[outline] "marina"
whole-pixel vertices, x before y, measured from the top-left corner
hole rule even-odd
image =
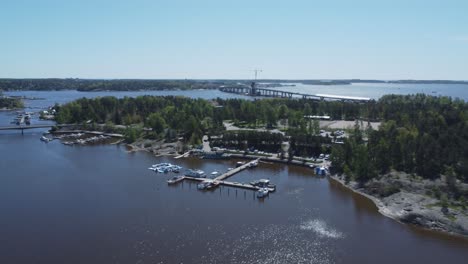
[[[198,182],[197,187],[198,190],[208,190],[213,189],[220,185],[236,188],[251,190],[256,192],[258,198],[263,198],[268,195],[268,193],[276,191],[276,186],[269,183],[269,180],[265,179],[261,179],[257,181],[250,183],[243,183],[227,181],[225,180],[244,170],[249,168],[253,168],[258,166],[259,158],[246,163],[245,162],[240,166],[236,168],[227,170],[228,171],[221,175],[212,179],[207,178],[203,171],[199,170],[191,170],[183,176],[175,177],[169,180],[168,179],[168,184],[174,184],[180,182],[184,180],[194,181]],[[214,176],[219,174],[216,170],[216,174],[210,174]]]

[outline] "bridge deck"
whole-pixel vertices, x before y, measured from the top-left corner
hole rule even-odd
[[[252,89],[247,87],[224,87],[219,89],[225,92],[243,94],[248,94],[254,96],[276,97],[287,98],[291,98],[294,96],[298,96],[304,98],[329,99],[338,100],[359,101],[364,102],[369,101],[372,99],[367,97],[344,96],[340,95],[322,94],[308,94],[296,92],[264,88],[255,88],[254,92],[252,92]]]
[[[50,125],[45,124],[43,125],[25,125],[7,126],[0,126],[0,130],[19,130],[30,129],[43,128],[47,128],[56,126],[58,127],[71,126],[69,125],[58,125],[54,124]]]

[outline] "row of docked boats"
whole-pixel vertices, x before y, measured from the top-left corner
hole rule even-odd
[[[161,163],[159,164],[155,164],[148,168],[150,170],[152,170],[159,173],[166,173],[170,172],[179,173],[182,168],[181,166],[170,164],[172,163]]]
[[[18,112],[18,114],[16,118],[11,122],[12,124],[21,125],[23,123],[27,124],[25,125],[30,125],[31,123],[31,117],[33,113],[31,112],[26,112],[24,113]]]

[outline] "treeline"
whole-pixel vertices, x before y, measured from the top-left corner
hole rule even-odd
[[[24,106],[24,105],[21,99],[17,98],[2,97],[0,94],[0,109],[3,108],[10,109],[23,108]]]
[[[356,180],[364,182],[380,174],[388,173],[391,169],[416,174],[429,179],[436,179],[442,174],[449,177],[453,177],[468,182],[468,103],[457,99],[453,100],[447,97],[435,97],[420,94],[404,96],[396,95],[383,96],[378,103],[378,108],[384,122],[378,131],[369,131],[367,144],[363,139],[362,131],[356,127],[353,136],[348,139],[343,146],[334,146],[332,158],[335,170],[350,175]]]
[[[143,96],[134,98],[128,97],[119,99],[112,97],[106,97],[91,99],[82,98],[59,107],[56,119],[58,123],[81,123],[85,122],[106,123],[129,126],[137,124],[152,128],[153,132],[159,135],[164,132],[168,134],[165,136],[171,139],[180,134],[193,143],[200,141],[202,133],[218,134],[224,131],[223,120],[232,120],[245,123],[254,126],[276,127],[278,123],[284,123],[288,129],[287,133],[298,139],[298,153],[315,153],[320,144],[317,140],[310,138],[319,134],[319,129],[315,122],[304,118],[305,114],[309,115],[317,111],[330,111],[335,108],[340,110],[349,108],[349,114],[353,113],[358,117],[361,106],[348,104],[344,107],[332,102],[320,102],[311,100],[294,102],[294,100],[280,99],[268,99],[255,101],[236,99],[218,99],[210,101],[201,99],[192,99],[184,97],[167,96],[167,97]]]
[[[222,126],[222,122],[218,119],[216,123],[214,117],[214,107],[210,101],[199,99],[192,99],[184,97],[170,96],[166,97],[146,96],[142,96],[134,98],[127,97],[119,99],[112,97],[104,97],[92,99],[82,98],[59,107],[56,116],[57,123],[81,123],[85,122],[106,123],[114,125],[141,125],[154,129],[150,134],[154,137],[158,137],[161,133],[165,132],[167,137],[172,139],[181,134],[193,143],[199,143],[204,131],[216,129],[217,126]],[[130,131],[134,135],[135,131]]]
[[[379,114],[374,100],[367,104],[341,102],[305,100],[273,99],[252,100],[236,99],[216,99],[211,101],[170,96],[164,97],[144,96],[133,98],[128,97],[120,99],[109,97],[90,99],[83,98],[63,105],[56,118],[59,123],[79,123],[89,120],[99,123],[111,122],[118,125],[128,125],[146,122],[150,114],[155,113],[160,115],[165,121],[167,127],[179,129],[182,123],[187,120],[189,116],[194,116],[202,123],[206,123],[205,127],[221,126],[223,120],[231,120],[244,122],[252,126],[261,125],[268,127],[276,127],[279,121],[288,127],[297,129],[304,134],[312,134],[317,132],[311,124],[311,120],[304,118],[305,115],[330,115],[335,119],[353,119],[369,116],[369,108],[371,119],[378,119]]]
[[[279,133],[273,133],[262,131],[256,131],[243,130],[239,131],[225,131],[220,137],[212,138],[211,141],[211,145],[216,147],[231,148],[242,150],[256,150],[265,151],[273,153],[277,153],[281,151],[281,144],[286,141],[290,141],[289,156],[299,156],[308,157],[317,156],[321,153],[328,153],[331,139],[306,133],[299,133],[295,130],[288,131],[286,135]]]
[[[331,101],[304,99],[293,100],[289,99],[262,99],[258,100],[228,99],[228,100],[216,98],[218,104],[224,106],[224,112],[228,119],[235,119],[245,121],[249,123],[261,122],[267,124],[267,126],[274,126],[279,119],[287,119],[290,126],[295,127],[304,126],[308,123],[304,116],[315,115],[329,115],[331,119],[340,120],[349,120],[362,119],[379,120],[381,117],[381,107],[377,102],[373,100],[366,103],[353,102]]]
[[[99,80],[93,79],[57,79],[0,79],[0,90],[67,90],[90,91],[104,91],[108,90],[117,91],[157,90],[178,90],[201,89],[216,89],[221,85],[227,84],[225,81],[184,80],[154,80],[132,79]]]

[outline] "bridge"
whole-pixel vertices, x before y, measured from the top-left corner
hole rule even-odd
[[[251,87],[245,86],[224,87],[220,87],[219,90],[223,92],[241,94],[253,96],[273,97],[278,98],[295,98],[299,97],[305,99],[312,99],[321,100],[325,99],[334,100],[351,101],[362,102],[366,102],[371,100],[371,98],[363,97],[345,96],[325,94],[307,94],[295,92],[277,90],[275,89],[259,88],[255,87],[255,83],[252,83]]]
[[[73,126],[69,124],[60,124],[62,125],[54,124],[39,124],[37,125],[25,125],[7,126],[0,126],[0,131],[5,130],[21,130],[22,134],[24,134],[24,130],[29,129],[47,128],[58,127],[64,127]]]

